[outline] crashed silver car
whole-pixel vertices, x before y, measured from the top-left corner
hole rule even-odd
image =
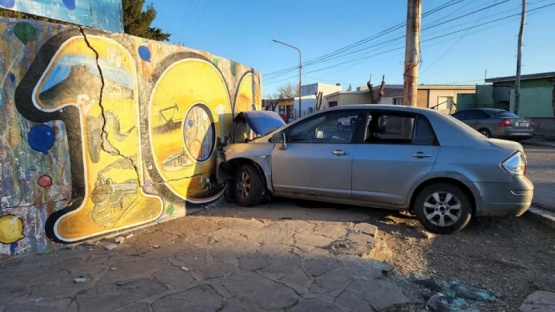
[[[472,217],[513,215],[520,216],[529,208],[533,195],[533,185],[526,177],[526,158],[521,143],[487,138],[457,119],[430,109],[391,105],[356,105],[335,107],[317,112],[270,132],[242,143],[230,144],[221,152],[217,175],[220,182],[228,182],[238,205],[249,206],[256,205],[267,195],[391,209],[412,211],[427,230],[437,233],[452,233],[465,227]],[[354,119],[348,127],[337,127],[341,121]]]

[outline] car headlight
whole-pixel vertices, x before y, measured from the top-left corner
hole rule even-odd
[[[524,175],[526,171],[526,160],[524,155],[520,152],[516,152],[503,161],[500,165],[507,173],[518,175]]]

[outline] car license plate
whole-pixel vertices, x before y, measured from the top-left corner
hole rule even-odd
[[[523,127],[528,127],[529,125],[529,123],[527,122],[520,122],[519,121],[518,126]]]

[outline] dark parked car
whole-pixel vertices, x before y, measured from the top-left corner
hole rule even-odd
[[[502,109],[486,108],[475,108],[471,109],[467,109],[456,112],[452,116],[462,121],[478,131],[488,138],[493,138],[510,139],[518,141],[531,138],[534,134],[534,124],[532,120],[520,117],[515,114]]]
[[[283,113],[279,113],[279,116],[282,118],[285,123],[289,123],[289,117],[285,114]]]
[[[450,233],[464,228],[472,217],[486,216],[521,215],[529,208],[533,195],[533,184],[525,177],[526,159],[521,143],[506,140],[488,139],[455,118],[430,109],[393,105],[353,105],[336,107],[319,111],[274,130],[268,127],[256,138],[246,143],[228,144],[219,155],[217,177],[219,182],[228,182],[239,205],[250,206],[258,204],[268,194],[285,197],[391,209],[413,211],[423,226],[430,231],[438,233]],[[265,118],[280,119],[276,113],[272,116],[253,111],[244,114],[260,114],[259,118],[246,118],[247,121],[264,123]],[[342,120],[349,120],[349,127],[337,128]],[[387,120],[386,127],[379,121]]]

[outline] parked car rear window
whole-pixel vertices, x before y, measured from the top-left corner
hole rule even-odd
[[[495,114],[496,117],[511,118],[519,118],[519,116],[513,113],[507,111],[503,111]]]

